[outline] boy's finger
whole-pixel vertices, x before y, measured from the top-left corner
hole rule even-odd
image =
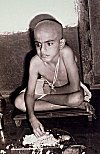
[[[36,128],[34,131],[35,136],[38,137],[41,135],[39,133]]]
[[[36,129],[38,136],[42,136],[43,134],[40,128],[38,128]]]
[[[41,124],[40,126],[40,130],[41,128],[42,133],[45,133],[44,128]]]

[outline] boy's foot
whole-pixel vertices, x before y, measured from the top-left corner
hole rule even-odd
[[[79,107],[81,109],[86,109],[86,113],[87,112],[93,115],[94,117],[95,118],[96,118],[95,114],[95,110],[93,106],[88,102],[84,101]]]

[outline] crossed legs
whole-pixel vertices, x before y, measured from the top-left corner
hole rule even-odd
[[[81,89],[80,91],[72,94],[64,95],[66,94],[62,95],[47,95],[40,99],[37,99],[41,96],[37,95],[35,97],[35,102],[34,111],[42,111],[53,110],[63,108],[67,108],[71,107],[71,108],[80,106],[80,108],[84,108],[83,104],[82,106],[83,98],[83,92]],[[15,100],[15,104],[16,108],[17,108],[22,111],[25,112],[26,112],[26,107],[25,103],[24,96],[25,93],[23,92],[19,94]]]

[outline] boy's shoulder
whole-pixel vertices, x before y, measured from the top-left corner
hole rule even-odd
[[[65,45],[62,49],[61,51],[61,55],[65,57],[67,56],[67,58],[71,56],[72,54],[73,56],[73,51],[72,50],[69,46]]]
[[[41,60],[38,55],[35,55],[35,56],[31,58],[30,65],[37,67],[41,65],[42,61],[41,63]]]
[[[40,63],[41,60],[40,59],[38,55],[36,55],[31,58],[31,63]]]

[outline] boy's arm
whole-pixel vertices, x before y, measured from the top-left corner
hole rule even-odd
[[[53,93],[58,94],[56,93],[61,94],[73,93],[76,92],[80,90],[80,82],[78,69],[75,59],[75,57],[72,50],[68,47],[65,47],[65,49],[63,49],[62,56],[63,61],[65,66],[68,77],[68,79],[69,83],[61,87],[54,88],[56,89],[56,92],[52,91],[52,94],[55,94]]]
[[[31,60],[29,70],[29,77],[27,89],[26,88],[25,101],[26,105],[29,117],[29,118],[34,115],[34,109],[33,111],[34,107],[34,100],[35,102],[34,98],[35,92],[35,88],[37,80],[37,72],[38,72],[35,67],[35,63],[34,60]]]
[[[36,136],[38,136],[43,135],[41,134],[45,131],[44,130],[42,125],[35,116],[34,113],[34,112],[35,96],[34,98],[35,94],[35,90],[38,74],[38,68],[35,60],[31,60],[29,71],[29,78],[28,85],[25,96],[25,101],[28,114],[29,118],[29,120],[33,129],[33,133],[34,132]]]

